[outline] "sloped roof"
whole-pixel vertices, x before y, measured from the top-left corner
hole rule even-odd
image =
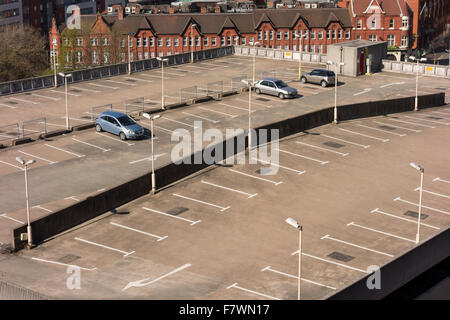
[[[400,16],[401,14],[405,15],[409,15],[411,11],[405,0],[353,0],[353,10],[356,15],[362,15],[373,1],[373,5],[379,4],[382,9],[386,15],[396,15]]]

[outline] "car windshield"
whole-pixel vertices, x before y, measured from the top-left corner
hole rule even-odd
[[[122,116],[117,119],[123,126],[126,126],[135,124],[135,121],[130,118],[131,117],[126,116]]]
[[[279,88],[287,87],[287,83],[286,85],[283,81],[279,80],[275,82],[276,86]]]

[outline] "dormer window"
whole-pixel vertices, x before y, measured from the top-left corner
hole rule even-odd
[[[402,28],[403,28],[407,29],[409,25],[409,18],[407,17],[402,17]]]
[[[359,19],[357,21],[357,29],[361,29],[362,27],[362,21],[363,20]]]

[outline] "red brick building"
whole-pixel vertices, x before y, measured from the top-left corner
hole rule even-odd
[[[115,63],[128,61],[126,38],[130,36],[131,61],[182,53],[191,51],[191,31],[194,41],[194,50],[201,50],[233,45],[247,45],[251,42],[258,41],[262,47],[296,50],[299,48],[299,40],[295,38],[295,34],[307,35],[303,41],[303,52],[325,53],[328,44],[354,39],[349,11],[342,8],[257,10],[249,13],[171,14],[153,14],[149,15],[137,14],[125,15],[121,6],[115,14],[103,15],[81,15],[81,29],[69,29],[64,25],[56,26],[55,22],[50,33],[50,50],[58,52],[61,61],[74,64],[96,64]]]
[[[411,46],[412,28],[412,20],[413,12],[405,0],[342,0],[337,4],[343,8],[348,8],[352,20],[353,28],[353,33],[354,39],[358,39],[376,41],[387,41],[388,45],[391,49],[396,48],[405,50]]]

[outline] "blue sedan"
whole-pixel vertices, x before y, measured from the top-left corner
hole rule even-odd
[[[121,140],[131,139],[135,139],[140,138],[144,136],[144,128],[138,124],[131,118],[127,115],[119,112],[113,111],[107,111],[100,114],[97,118],[95,122],[95,127],[97,132],[105,131],[119,136]]]

